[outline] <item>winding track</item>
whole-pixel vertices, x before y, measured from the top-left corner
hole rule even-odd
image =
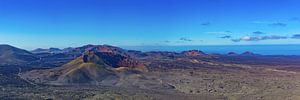
[[[22,78],[21,75],[22,70],[19,66],[18,69],[19,71],[17,75],[18,76],[22,79],[26,81],[28,83],[32,85],[36,86],[38,85],[34,83],[25,78]]]

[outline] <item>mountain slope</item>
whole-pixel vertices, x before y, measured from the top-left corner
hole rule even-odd
[[[84,57],[82,56],[64,65],[63,68],[58,70],[58,71],[62,73],[57,79],[58,82],[61,83],[93,83],[93,84],[103,80],[106,78],[110,77],[111,78],[116,78],[116,76],[112,70],[108,69],[109,66],[102,62],[100,58],[95,55],[90,55],[95,57],[89,61],[84,61]]]
[[[0,65],[17,65],[26,64],[32,61],[38,60],[38,58],[34,56],[35,55],[25,50],[21,49],[8,45],[0,45]]]

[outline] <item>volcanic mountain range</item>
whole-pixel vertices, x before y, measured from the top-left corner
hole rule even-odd
[[[153,69],[155,67],[150,67],[157,58],[160,62],[163,59],[179,59],[174,62],[189,61],[190,57],[193,58],[202,58],[207,60],[211,60],[225,62],[227,61],[228,56],[224,55],[214,55],[206,54],[198,50],[194,50],[184,51],[180,53],[174,52],[163,52],[159,51],[155,52],[143,52],[131,50],[125,50],[121,48],[107,45],[87,45],[80,47],[74,48],[70,48],[66,51],[56,52],[57,53],[37,52],[33,53],[7,45],[2,45],[0,50],[1,52],[0,61],[1,59],[1,64],[18,64],[24,66],[39,66],[37,67],[52,66],[50,69],[37,70],[33,70],[22,74],[22,78],[32,81],[36,83],[51,84],[103,84],[105,83],[116,84],[120,82],[115,80],[122,80],[122,78],[128,78],[128,76],[135,75],[140,76],[136,79],[146,80],[141,73],[147,72],[149,68]],[[230,59],[244,59],[244,56],[260,56],[247,51],[246,53],[242,54],[243,56],[235,56]],[[200,62],[198,61],[192,60],[192,62]],[[246,58],[244,62],[248,61]],[[240,60],[241,63],[244,60]]]
[[[285,94],[284,98],[294,94],[290,93],[300,94],[299,87],[300,73],[299,75],[300,56],[264,55],[259,55],[248,51],[241,54],[231,52],[227,54],[207,54],[198,50],[192,50],[180,52],[156,51],[145,52],[133,50],[127,50],[117,47],[106,45],[87,45],[80,47],[63,49],[58,52],[51,51],[59,49],[39,49],[44,52],[31,52],[7,45],[0,45],[0,88],[6,92],[0,93],[0,98],[7,95],[16,95],[11,92],[20,93],[21,98],[28,98],[28,95],[39,99],[45,95],[49,98],[55,97],[59,98],[64,97],[68,98],[77,95],[81,97],[75,97],[79,99],[90,97],[96,98],[101,94],[101,98],[107,94],[115,94],[132,97],[137,93],[145,95],[141,99],[156,97],[184,96],[183,98],[188,98],[193,99],[192,95],[202,98],[208,96],[210,97],[239,98],[250,96],[261,98],[262,97],[269,97],[273,98],[274,95]],[[262,91],[271,95],[261,94]],[[133,90],[144,91],[142,92],[137,92]],[[267,92],[265,91],[276,91],[277,92]],[[27,91],[33,91],[33,94]],[[147,95],[154,94],[151,96]]]
[[[97,46],[91,45],[87,45],[87,46],[76,48],[70,52],[77,54],[82,52],[82,55],[71,61],[59,67],[53,69],[45,70],[36,70],[23,74],[24,78],[29,78],[35,82],[44,83],[44,82],[58,84],[77,84],[81,83],[86,84],[99,84],[104,80],[106,81],[111,80],[115,80],[120,77],[121,73],[135,74],[141,72],[147,71],[146,66],[138,61],[130,57],[126,52],[127,51],[120,48],[104,45]]]

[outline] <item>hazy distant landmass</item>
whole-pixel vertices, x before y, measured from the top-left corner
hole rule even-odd
[[[180,52],[182,51],[196,49],[201,50],[207,53],[216,53],[225,54],[229,52],[231,52],[242,53],[246,51],[250,51],[256,53],[264,55],[300,55],[300,45],[292,44],[290,45],[220,45],[194,46],[123,46],[123,48],[128,49],[144,51],[171,51]]]

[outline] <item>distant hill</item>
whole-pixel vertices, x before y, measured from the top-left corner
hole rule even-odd
[[[186,56],[192,56],[190,57],[197,56],[205,56],[207,55],[203,52],[198,50],[190,50],[188,51],[183,51],[182,54]]]
[[[45,49],[39,48],[37,49],[31,51],[31,52],[36,54],[39,53],[61,53],[64,51],[58,48],[53,48]]]
[[[32,53],[25,50],[21,49],[8,45],[0,45],[0,65],[23,65],[33,61],[38,60],[38,58],[33,54]]]

